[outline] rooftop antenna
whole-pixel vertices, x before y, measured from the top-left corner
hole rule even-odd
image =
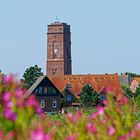
[[[56,17],[56,21],[59,22],[59,19],[57,15]]]

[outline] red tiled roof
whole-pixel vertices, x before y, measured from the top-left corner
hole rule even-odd
[[[122,89],[119,80],[118,74],[110,74],[96,75],[92,75],[88,74],[90,75],[69,75],[53,76],[47,75],[47,76],[54,84],[58,89],[58,90],[62,91],[67,85],[68,84],[72,85],[71,86],[70,90],[72,91],[75,96],[76,96],[80,93],[82,89],[87,83],[92,85],[92,87],[96,90],[94,91],[100,92],[100,91],[103,87],[107,88],[119,99],[123,96],[122,91]]]

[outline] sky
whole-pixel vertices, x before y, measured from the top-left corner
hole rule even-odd
[[[89,74],[112,73],[131,72],[140,73],[140,67],[139,63],[140,57],[140,7],[140,0],[19,0],[1,0],[0,3],[0,68],[6,75],[11,73],[16,74],[21,77],[26,69],[37,64],[42,70],[45,75],[46,69],[47,47],[47,25],[51,23],[56,21],[56,17],[58,17],[60,22],[65,22],[71,26],[72,58],[72,70],[73,74]]]

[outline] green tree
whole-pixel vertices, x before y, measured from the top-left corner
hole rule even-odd
[[[125,72],[126,75],[130,75],[132,77],[140,77],[140,74],[133,73],[129,72]]]
[[[43,75],[42,71],[41,73],[41,68],[40,68],[36,65],[34,66],[32,66],[26,69],[23,75],[23,80],[22,87],[25,88],[30,88],[38,78],[38,77]]]
[[[136,116],[138,121],[140,121],[140,87],[139,85],[134,93],[128,88],[130,87],[126,85],[122,85],[123,92],[126,97],[128,97],[129,101],[129,103],[131,103],[136,109],[136,113],[135,114]]]
[[[134,94],[135,96],[135,100],[136,104],[139,109],[140,112],[140,86],[138,86]]]
[[[122,85],[123,92],[126,97],[128,97],[128,99],[138,106],[140,107],[140,87],[139,85],[134,93],[130,90],[129,86],[125,85]]]
[[[98,95],[97,93],[90,84],[86,84],[82,89],[81,95],[80,96],[80,100],[81,106],[86,107],[93,107],[100,103],[101,103],[100,97],[99,93]]]
[[[125,96],[130,100],[134,102],[135,98],[135,94],[131,91],[128,85],[124,84],[123,86],[122,84],[122,89]]]

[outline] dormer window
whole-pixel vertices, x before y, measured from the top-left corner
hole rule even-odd
[[[103,94],[101,94],[100,97],[101,101],[102,101],[106,100],[106,96]]]
[[[72,101],[72,96],[71,95],[67,95],[67,101]]]
[[[66,87],[66,89],[70,89],[72,87],[71,84],[67,84]]]

